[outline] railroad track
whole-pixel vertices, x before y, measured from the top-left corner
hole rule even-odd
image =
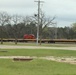
[[[41,42],[43,43],[48,42],[46,43],[50,43],[63,42],[71,42],[76,43],[76,39],[42,39]],[[17,39],[17,42],[36,42],[36,39]],[[15,42],[15,39],[3,39],[3,42]],[[40,42],[40,40],[37,41]],[[1,42],[1,38],[0,40]]]

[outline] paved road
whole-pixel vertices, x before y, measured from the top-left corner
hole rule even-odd
[[[0,49],[57,49],[70,50],[76,50],[76,47],[48,47],[36,46],[16,46],[12,45],[14,46],[10,45],[0,45]]]

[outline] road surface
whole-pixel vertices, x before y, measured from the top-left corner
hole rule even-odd
[[[0,49],[56,49],[69,50],[76,50],[76,47],[49,47],[37,46],[22,46],[10,45],[0,45]]]

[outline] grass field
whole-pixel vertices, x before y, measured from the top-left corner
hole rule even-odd
[[[0,59],[0,65],[1,63],[0,68],[0,75],[76,75],[76,65],[73,65],[65,63],[60,63],[47,60],[36,60],[36,59],[29,62],[23,62],[17,61],[17,62],[12,60],[6,59]]]
[[[76,57],[76,51],[68,50],[58,50],[52,49],[54,50],[50,49],[0,49],[0,56],[39,56],[37,57],[41,56],[39,57],[48,56],[59,56],[60,57],[67,56],[71,57],[72,56]],[[3,51],[8,51],[6,52],[1,52]]]
[[[13,61],[13,59],[0,59],[0,75],[76,75],[76,64],[72,64],[60,62],[53,61],[49,60],[41,59],[34,59],[31,61]],[[49,49],[0,49],[0,56],[32,56],[43,57],[48,56],[63,57],[76,57],[76,51],[69,50],[65,50]],[[57,45],[56,43],[57,47],[64,47],[63,45],[59,46],[59,44]],[[21,46],[23,44],[17,44]],[[54,44],[53,45],[47,45],[50,46],[54,46]],[[46,45],[41,45],[44,46],[48,46]],[[69,47],[69,45],[66,46]],[[4,51],[6,52],[3,52]]]

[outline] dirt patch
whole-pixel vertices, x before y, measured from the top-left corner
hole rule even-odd
[[[41,57],[40,59],[53,60],[51,61],[61,62],[73,64],[76,64],[76,58],[74,57],[56,57],[50,56],[52,57]]]
[[[9,52],[5,50],[4,50],[0,50],[0,52]]]
[[[33,60],[33,58],[13,58],[14,61],[29,61]]]
[[[30,61],[34,59],[42,59],[54,61],[59,62],[68,63],[72,64],[76,64],[76,57],[57,57],[51,56],[41,57],[31,56],[33,57],[29,56],[0,56],[0,59],[13,59],[15,61]]]

